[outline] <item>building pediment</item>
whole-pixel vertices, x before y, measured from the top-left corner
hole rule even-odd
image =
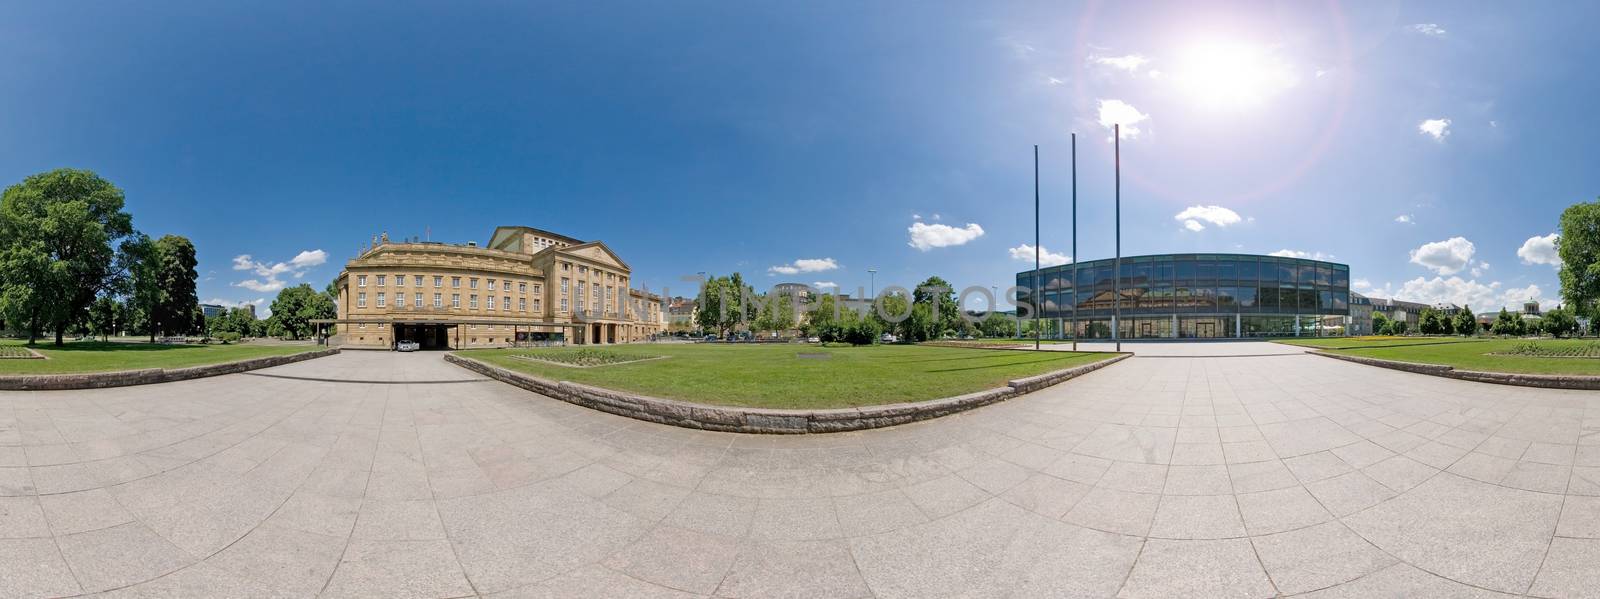
[[[595,241],[587,243],[555,249],[558,253],[581,259],[597,264],[631,272],[631,268],[614,252],[602,242]]]

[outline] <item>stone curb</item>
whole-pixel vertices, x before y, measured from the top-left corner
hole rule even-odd
[[[851,408],[815,410],[790,410],[715,406],[640,395],[565,381],[554,381],[514,371],[452,353],[445,355],[446,361],[497,380],[546,396],[589,408],[642,420],[689,428],[727,432],[781,434],[827,433],[886,427],[939,417],[972,409],[1038,390],[1102,368],[1133,356],[1126,353],[1092,363],[1011,381],[1006,386],[958,396],[926,401]]]
[[[1451,366],[1405,362],[1329,353],[1320,350],[1307,353],[1366,365],[1440,377],[1478,382],[1529,387],[1580,390],[1600,390],[1600,376],[1527,374],[1458,370]]]
[[[0,391],[69,390],[95,389],[171,382],[237,373],[298,362],[337,354],[341,351],[336,348],[322,350],[173,369],[162,369],[158,368],[123,371],[65,374],[20,375],[0,376]]]

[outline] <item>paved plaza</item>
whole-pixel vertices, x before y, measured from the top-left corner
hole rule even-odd
[[[1598,393],[1486,385],[1366,367],[1259,344],[1229,344],[1186,355],[1145,355],[1019,399],[947,418],[889,429],[815,436],[755,436],[694,431],[612,416],[537,396],[444,363],[438,353],[355,352],[251,373],[162,385],[76,392],[0,393],[0,595],[438,597],[931,597],[1176,596],[1463,597],[1505,594],[1565,597],[1600,594],[1600,401]]]

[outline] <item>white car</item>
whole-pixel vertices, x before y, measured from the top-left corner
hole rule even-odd
[[[812,337],[807,338],[807,342],[810,343],[820,343],[820,338],[816,336],[812,336]]]
[[[396,346],[396,350],[402,352],[412,352],[420,349],[420,344],[411,340],[400,340]]]

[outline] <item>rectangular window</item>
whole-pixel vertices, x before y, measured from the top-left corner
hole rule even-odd
[[[486,310],[492,311],[496,309],[496,305],[495,296],[491,295],[486,297]]]
[[[358,275],[358,287],[367,287],[367,275]]]
[[[396,294],[395,299],[395,307],[404,307],[405,303],[406,295],[402,292]]]
[[[479,278],[469,278],[469,289],[478,289],[478,284]]]
[[[474,309],[474,310],[478,308],[478,294],[471,294],[469,297],[469,309]]]
[[[518,311],[523,312],[527,311],[527,298],[518,298]]]
[[[461,277],[452,277],[451,288],[461,288]]]
[[[438,293],[433,293],[433,308],[442,308],[442,294]]]
[[[415,293],[413,297],[414,301],[414,306],[418,308],[423,307],[423,293]]]
[[[386,275],[379,274],[381,275],[376,275],[376,287],[384,287],[386,284]]]
[[[455,309],[459,309],[461,306],[461,298],[460,294],[452,294],[451,308]]]
[[[502,296],[502,310],[507,311],[512,311],[512,305],[511,298],[507,296]]]
[[[423,285],[423,275],[414,275],[413,280],[413,286],[421,288]]]
[[[567,296],[569,292],[569,279],[564,277],[561,280],[561,295]]]
[[[526,293],[527,289],[527,284],[524,282],[518,282],[518,293]]]
[[[443,276],[433,276],[433,288],[441,288],[442,286]]]
[[[568,312],[568,299],[562,298],[559,304],[559,311],[563,313]]]
[[[383,292],[378,292],[376,296],[376,305],[378,308],[382,308],[386,307],[386,294]],[[380,275],[380,283],[382,278]]]
[[[365,308],[367,305],[367,296],[365,292],[358,292],[357,305],[360,308]]]
[[[537,295],[541,294],[541,285],[536,282],[533,286],[533,294]]]
[[[405,275],[395,275],[395,286],[399,287],[403,287],[405,285],[406,277]]]
[[[533,301],[533,310],[538,313],[541,309],[541,300],[536,297]]]
[[[491,291],[496,289],[496,279],[487,279],[487,284],[486,288]]]

